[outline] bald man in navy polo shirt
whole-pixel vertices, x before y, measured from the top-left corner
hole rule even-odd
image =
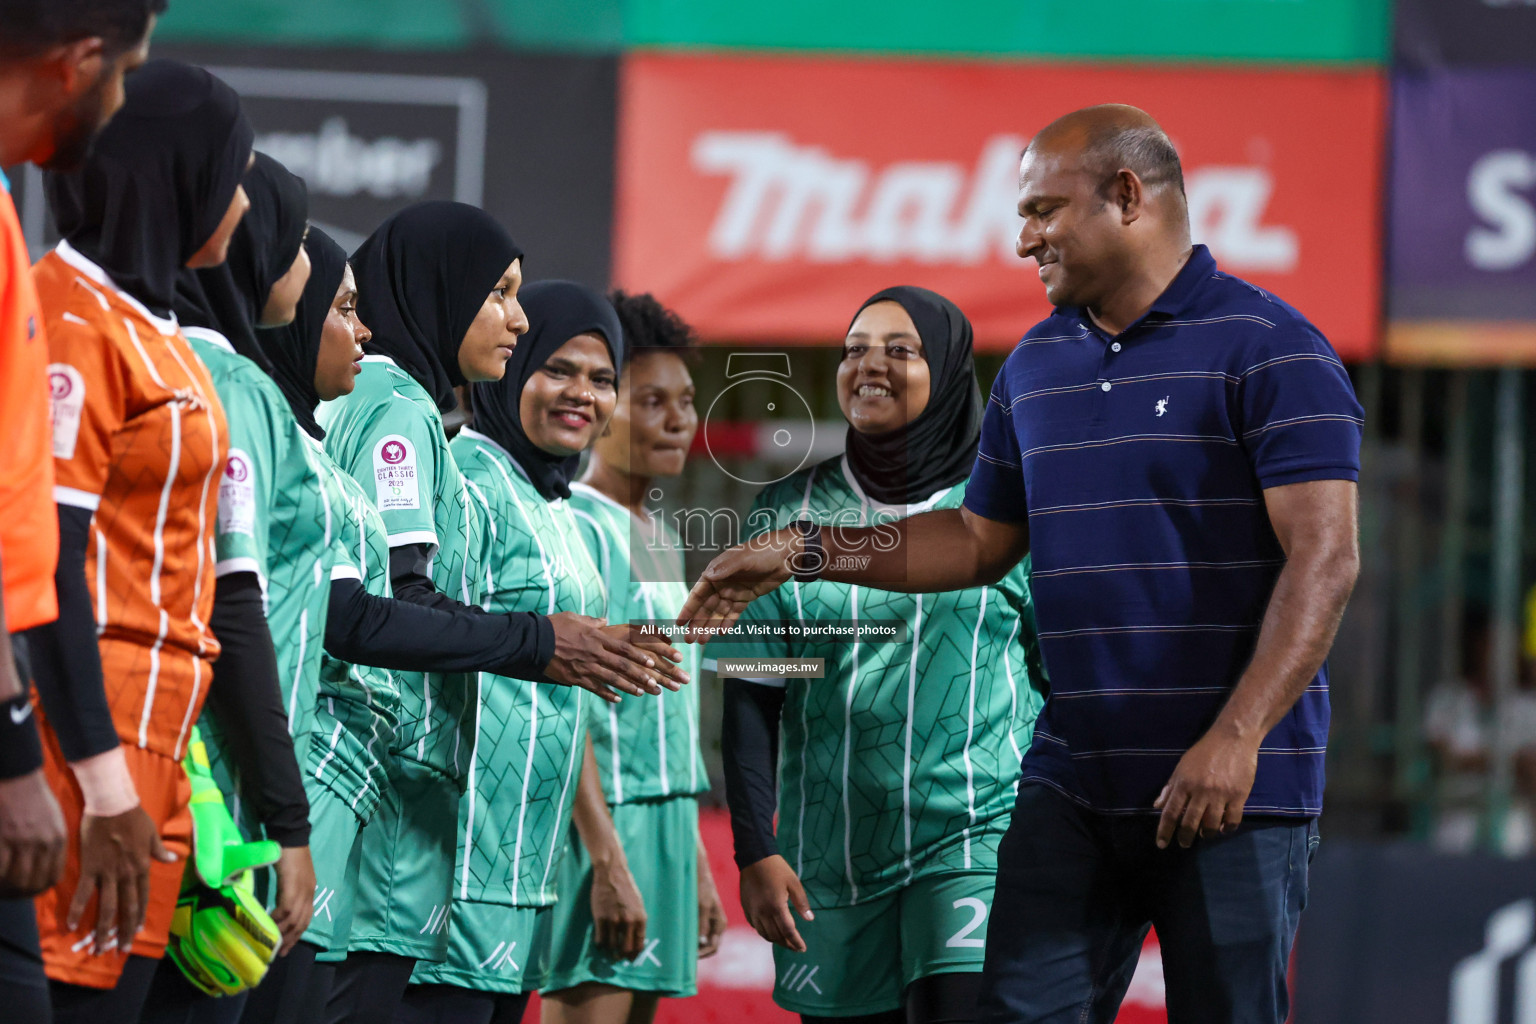
[[[1304,316],[1277,298],[1221,271],[1205,247],[1191,244],[1180,161],[1166,135],[1145,112],[1114,104],[1074,112],[1047,126],[1021,158],[1019,256],[1035,260],[1055,313],[1026,334],[995,381],[964,506],[901,520],[899,544],[875,543],[874,529],[781,530],[718,556],[696,586],[680,620],[701,628],[727,623],[752,599],[795,575],[915,593],[990,584],[1031,551],[1040,641],[1052,689],[1023,762],[1017,805],[1001,850],[978,1020],[1113,1022],[1149,926],[1159,933],[1170,1022],[1281,1024],[1287,1016],[1286,968],[1317,839],[1329,714],[1326,657],[1358,572],[1356,480],[1363,413],[1336,352]]]

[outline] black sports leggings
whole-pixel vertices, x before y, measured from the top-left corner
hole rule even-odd
[[[396,1024],[520,1024],[532,993],[509,994],[475,991],[445,984],[412,985],[407,991],[396,1018]]]
[[[416,963],[415,958],[377,952],[353,952],[337,966],[325,1014],[326,1024],[392,1024],[403,999]]]
[[[51,981],[50,993],[54,1010],[54,1024],[137,1024],[161,960],[130,954],[117,984],[113,989],[99,989]]]
[[[933,975],[914,981],[905,991],[904,1008],[881,1013],[849,1017],[835,1017],[801,1014],[802,1024],[968,1024],[979,1019],[979,1000],[981,976],[979,972],[958,972]]]

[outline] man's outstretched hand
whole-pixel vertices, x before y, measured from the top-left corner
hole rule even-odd
[[[713,633],[729,629],[753,600],[772,591],[791,578],[790,559],[802,551],[803,537],[794,529],[781,529],[764,533],[715,557],[693,587],[676,621],[685,631],[684,637],[691,642],[705,642]]]

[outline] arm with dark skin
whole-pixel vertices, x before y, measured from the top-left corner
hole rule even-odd
[[[829,568],[820,575],[822,579],[902,593],[931,593],[965,589],[997,582],[1028,553],[1028,524],[989,520],[963,508],[928,512],[872,527],[821,529],[821,539]],[[693,588],[676,622],[690,626],[690,639],[703,639],[711,629],[730,627],[749,603],[791,578],[790,561],[804,552],[804,538],[794,529],[783,529],[764,533],[715,557]]]
[[[1269,519],[1288,561],[1279,574],[1263,619],[1254,655],[1210,729],[1183,755],[1154,806],[1162,812],[1155,842],[1161,849],[1173,841],[1190,847],[1197,835],[1211,836],[1237,828],[1255,777],[1259,747],[1265,736],[1289,713],[1325,661],[1359,571],[1357,518],[1358,490],[1353,481],[1325,480],[1271,487],[1263,492]]]
[[[592,741],[589,735],[586,739],[581,774],[572,814],[574,824],[593,867],[591,907],[596,945],[626,960],[637,956],[644,947],[647,917],[642,898],[629,867],[606,801]]]
[[[55,883],[62,871],[66,847],[65,826],[58,804],[48,786],[40,766],[22,775],[0,780],[0,898],[13,899],[35,896]],[[29,683],[18,674],[9,631],[6,627],[3,594],[0,594],[0,703],[29,694]],[[28,720],[16,728],[36,730],[35,720]]]

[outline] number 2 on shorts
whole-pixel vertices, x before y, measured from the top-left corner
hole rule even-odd
[[[969,908],[972,912],[973,916],[963,927],[947,940],[946,947],[974,948],[984,948],[985,942],[982,938],[969,938],[985,921],[988,911],[987,903],[977,897],[965,897],[955,900],[952,905],[954,909]]]

